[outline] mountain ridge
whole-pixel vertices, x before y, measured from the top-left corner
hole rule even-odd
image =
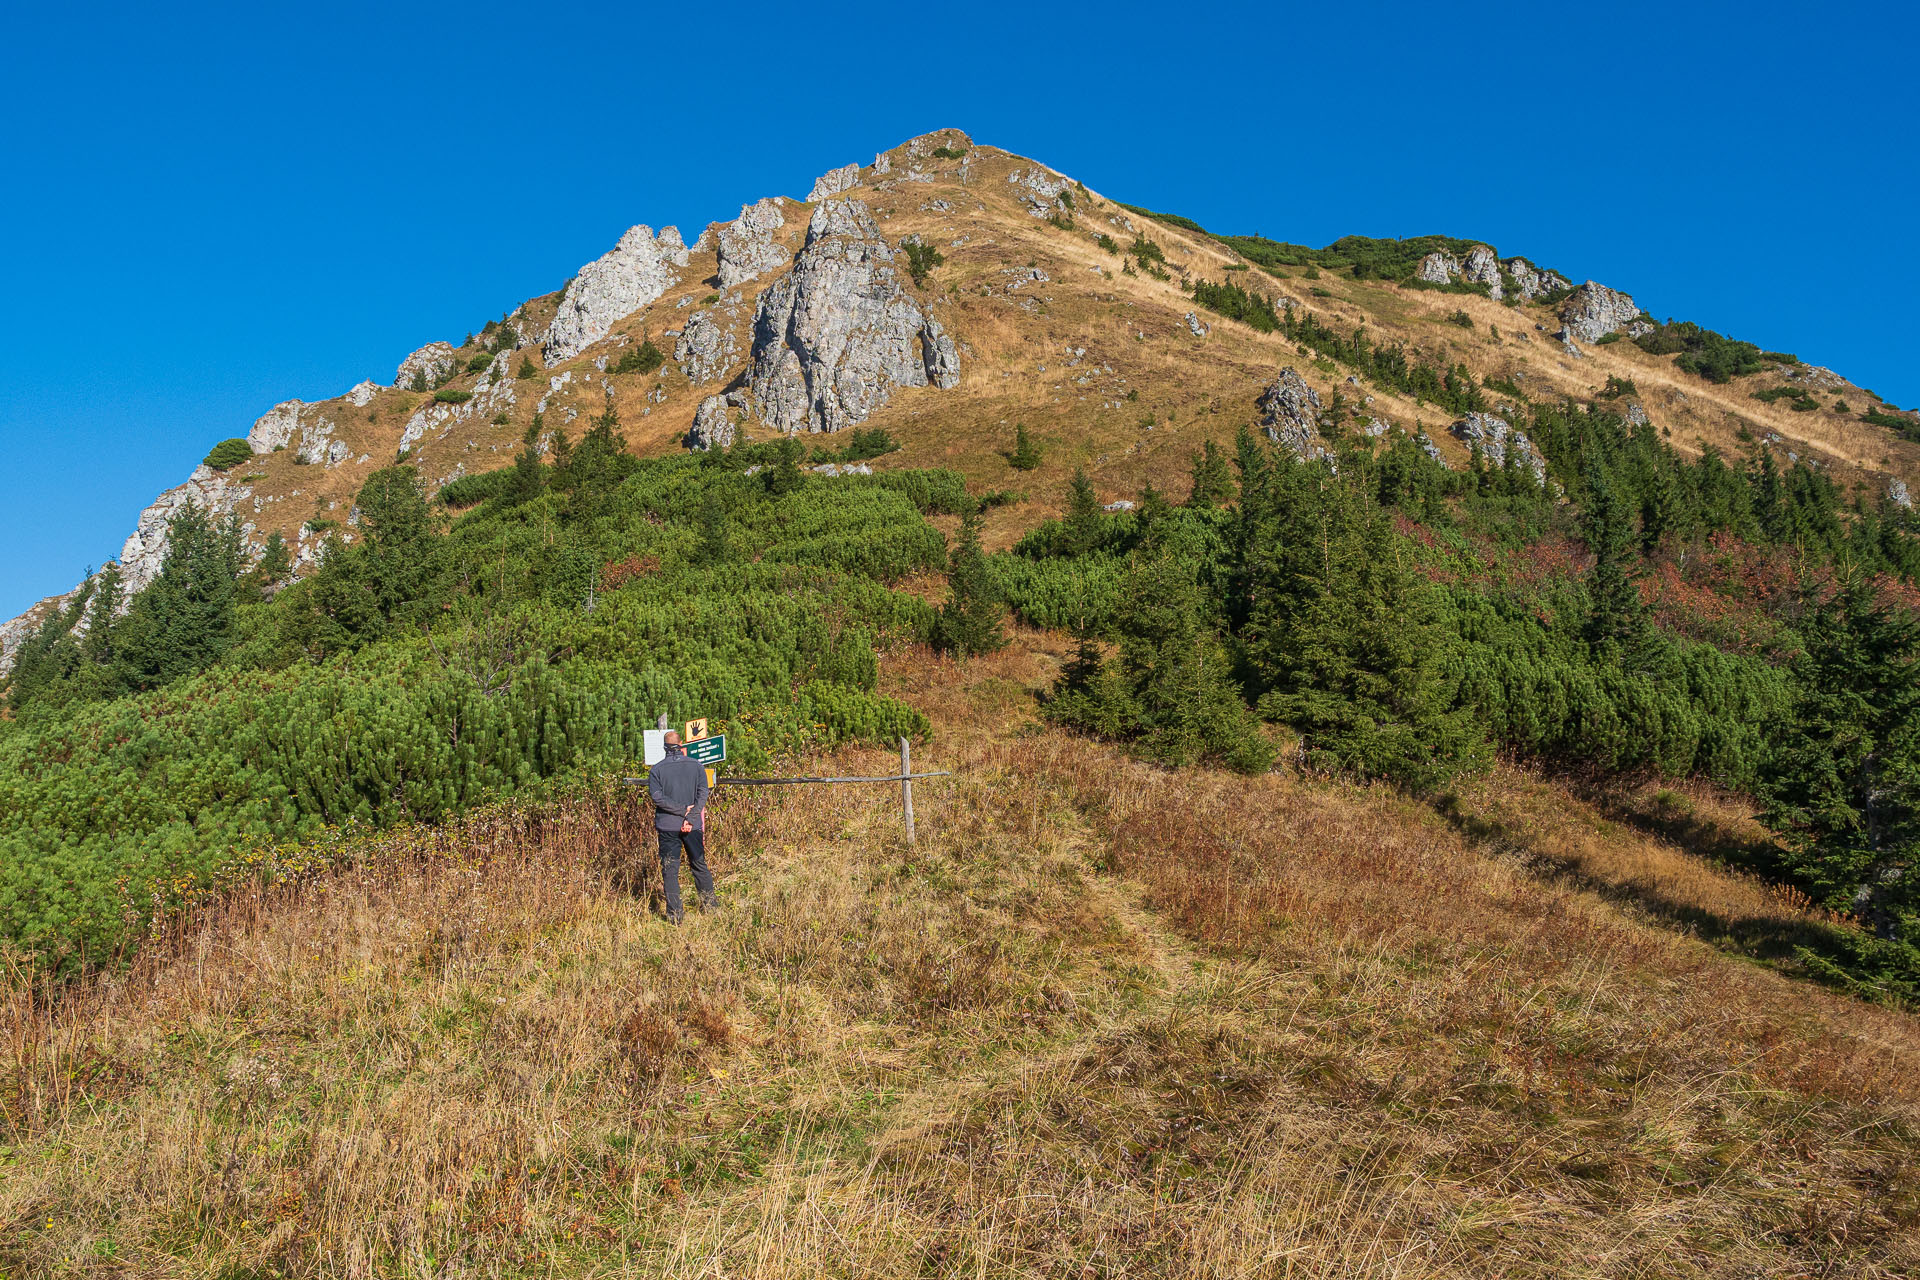
[[[402,359],[389,386],[365,380],[335,398],[277,403],[246,431],[252,458],[225,471],[204,464],[141,511],[117,561],[130,594],[159,570],[169,517],[187,503],[240,519],[250,549],[280,532],[302,572],[314,566],[333,527],[351,542],[357,482],[397,456],[415,462],[434,488],[505,465],[533,416],[553,412],[549,433],[613,403],[630,446],[644,453],[786,429],[839,429],[873,420],[902,442],[901,463],[955,465],[974,482],[993,484],[1001,441],[1020,415],[1066,448],[1110,495],[1177,464],[1191,446],[1253,419],[1281,369],[1306,358],[1303,380],[1324,403],[1360,399],[1372,434],[1403,429],[1458,467],[1495,432],[1479,423],[1449,431],[1448,415],[1198,306],[1172,278],[1246,282],[1294,313],[1369,330],[1536,397],[1590,398],[1620,384],[1633,387],[1629,410],[1658,423],[1679,450],[1769,448],[1901,504],[1920,475],[1920,449],[1884,423],[1914,421],[1827,368],[1774,362],[1768,400],[1691,375],[1610,335],[1648,324],[1627,295],[1589,281],[1578,286],[1518,255],[1498,257],[1482,242],[1440,236],[1366,245],[1448,244],[1423,254],[1410,281],[1381,279],[1339,241],[1324,250],[1208,233],[1191,220],[1114,203],[1048,166],[940,129],[821,175],[804,200],[764,196],[685,244],[676,228],[637,225],[558,290],[525,301],[460,344],[430,342]],[[922,315],[846,371],[831,362],[775,373],[777,340],[756,333],[762,299],[791,280],[826,201],[872,204],[871,230],[837,242],[861,247],[857,282],[827,280],[826,292],[893,291],[850,330],[866,342],[904,305]],[[32,630],[83,590],[85,581],[0,625],[0,673]],[[942,255],[947,288],[902,285],[896,257],[911,242]],[[916,384],[906,347],[951,345],[921,366],[934,371]],[[1002,517],[1002,531],[1056,504],[1048,494]],[[670,349],[644,373],[636,360],[657,332]],[[1160,257],[1133,271],[1132,247],[1145,243]],[[922,393],[929,386],[958,396],[938,407]],[[1579,307],[1570,320],[1536,298]],[[1315,265],[1350,259],[1350,277]],[[841,359],[849,333],[825,334]]]

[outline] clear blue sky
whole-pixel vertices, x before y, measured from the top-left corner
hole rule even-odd
[[[1115,198],[1193,217],[1209,227],[1320,245],[1343,234],[1467,236],[1630,291],[1644,306],[1835,367],[1906,406],[1920,401],[1911,312],[1920,284],[1916,257],[1920,24],[1909,5],[1639,4],[1574,5],[1289,4],[869,6],[758,5],[721,6],[367,6],[21,6],[0,55],[4,390],[0,390],[0,619],[116,554],[139,509],[277,400],[333,396],[432,338],[458,338],[527,297],[553,288],[637,221],[693,230],[763,194],[804,195],[814,175],[941,125],[1042,160]]]

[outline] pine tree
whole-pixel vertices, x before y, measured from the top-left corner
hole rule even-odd
[[[541,460],[540,443],[544,426],[543,415],[537,412],[523,435],[521,450],[515,455],[513,476],[503,490],[503,499],[507,505],[516,505],[534,500],[546,490],[546,470]]]
[[[781,440],[777,448],[776,463],[764,472],[767,492],[773,496],[779,496],[799,490],[805,481],[799,466],[801,450],[796,439],[790,435]]]
[[[283,535],[277,529],[269,535],[263,547],[261,556],[246,578],[249,598],[256,600],[266,598],[286,583],[292,575],[293,563]]]
[[[1834,597],[1816,609],[1805,627],[1806,652],[1795,665],[1793,714],[1763,768],[1759,789],[1766,821],[1786,842],[1795,871],[1828,905],[1852,908],[1883,934],[1920,942],[1920,743],[1920,623],[1909,613],[1879,601],[1867,575],[1854,570],[1843,579]]]
[[[732,555],[728,515],[725,507],[716,492],[709,490],[703,500],[699,513],[700,540],[695,557],[699,563],[710,566],[726,562]]]
[[[1063,524],[1063,536],[1067,553],[1073,555],[1086,554],[1099,549],[1105,542],[1105,518],[1092,484],[1082,469],[1076,468],[1070,483],[1068,509]]]
[[[1024,424],[1016,424],[1016,439],[1014,448],[1009,457],[1010,465],[1019,470],[1026,471],[1034,470],[1041,464],[1042,456],[1040,448],[1032,439]]]
[[[936,648],[960,658],[996,651],[1006,643],[1001,623],[1002,603],[980,542],[983,515],[976,509],[963,518],[958,540],[950,555],[948,570],[949,599],[941,608],[935,626]]]
[[[238,581],[243,564],[238,522],[232,519],[217,528],[197,505],[189,503],[169,520],[168,551],[158,576],[134,597],[125,619],[114,630],[130,685],[141,690],[155,688],[213,665],[231,645]]]

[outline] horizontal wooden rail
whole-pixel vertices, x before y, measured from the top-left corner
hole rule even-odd
[[[878,776],[806,777],[764,778],[723,777],[717,778],[714,785],[774,785],[842,783],[903,782],[910,780],[951,775],[951,771],[936,771],[932,772]],[[628,777],[621,780],[630,785],[644,784],[648,779]]]

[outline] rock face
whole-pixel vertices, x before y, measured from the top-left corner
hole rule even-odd
[[[379,390],[378,385],[369,380],[364,380],[350,389],[345,395],[345,399],[356,407],[364,407],[370,403]]]
[[[256,420],[245,438],[255,454],[267,453],[285,447],[298,436],[300,411],[307,406],[297,399],[280,403]],[[447,344],[433,344],[443,347]]]
[[[1570,282],[1555,272],[1538,269],[1526,260],[1518,257],[1507,260],[1505,266],[1508,274],[1514,278],[1521,298],[1528,301],[1559,289],[1570,288]]]
[[[581,269],[567,287],[543,341],[543,357],[549,366],[568,360],[607,335],[613,324],[659,297],[668,288],[679,281],[678,269],[686,268],[689,254],[675,227],[664,227],[657,238],[649,226],[642,225],[631,228],[611,251]]]
[[[719,288],[726,290],[785,265],[789,256],[786,250],[774,240],[774,233],[786,224],[781,207],[783,202],[777,198],[765,198],[743,207],[740,216],[717,231],[718,275]]]
[[[352,452],[346,443],[335,438],[337,425],[316,407],[294,399],[275,406],[254,423],[245,439],[256,454],[290,449],[302,463],[315,463],[328,467],[338,466]]]
[[[432,342],[415,351],[402,361],[396,372],[394,385],[403,388],[414,388],[417,380],[423,389],[444,380],[454,368],[454,348],[446,342]]]
[[[729,447],[736,441],[736,430],[726,397],[719,395],[705,397],[696,411],[691,428],[685,440],[685,447],[691,450],[703,450]]]
[[[1560,337],[1565,341],[1597,342],[1601,337],[1627,327],[1639,317],[1639,309],[1631,297],[1588,280],[1565,299],[1558,312],[1564,327]]]
[[[953,341],[901,286],[893,256],[864,202],[831,199],[814,210],[804,246],[791,271],[761,295],[755,318],[749,381],[763,421],[783,432],[834,431],[860,422],[889,399],[893,387],[936,385],[948,389],[958,383],[958,356]]]
[[[1898,478],[1891,478],[1888,482],[1887,492],[1889,501],[1893,506],[1902,510],[1912,510],[1913,504],[1906,482]]]
[[[712,310],[702,310],[689,318],[675,344],[673,355],[691,381],[697,384],[714,381],[738,361],[739,353],[732,326],[717,318]]]
[[[1256,406],[1260,416],[1259,422],[1269,439],[1281,445],[1305,461],[1329,455],[1318,430],[1323,405],[1318,395],[1291,366],[1283,369],[1275,380],[1261,395]]]
[[[1460,263],[1450,255],[1440,252],[1434,252],[1424,256],[1415,272],[1418,279],[1431,283],[1441,285],[1452,283],[1460,271]]]
[[[1524,434],[1512,428],[1506,420],[1490,414],[1475,412],[1450,425],[1453,434],[1471,447],[1477,447],[1489,466],[1497,468],[1504,467],[1510,450],[1517,454],[1521,464],[1531,471],[1537,483],[1545,485],[1546,465],[1538,450]]]
[[[119,559],[126,598],[130,598],[158,575],[167,554],[169,521],[191,502],[218,520],[229,514],[239,499],[250,495],[250,489],[230,483],[225,474],[214,471],[203,464],[195,469],[188,481],[165,492],[141,513],[134,531],[125,542]]]
[[[830,171],[817,178],[807,197],[808,203],[817,203],[855,187],[860,184],[860,167],[856,162]],[[876,168],[880,158],[876,156]]]
[[[1504,299],[1504,286],[1497,260],[1492,249],[1484,245],[1478,245],[1470,249],[1460,267],[1461,276],[1467,282],[1488,285],[1492,299],[1500,300]]]

